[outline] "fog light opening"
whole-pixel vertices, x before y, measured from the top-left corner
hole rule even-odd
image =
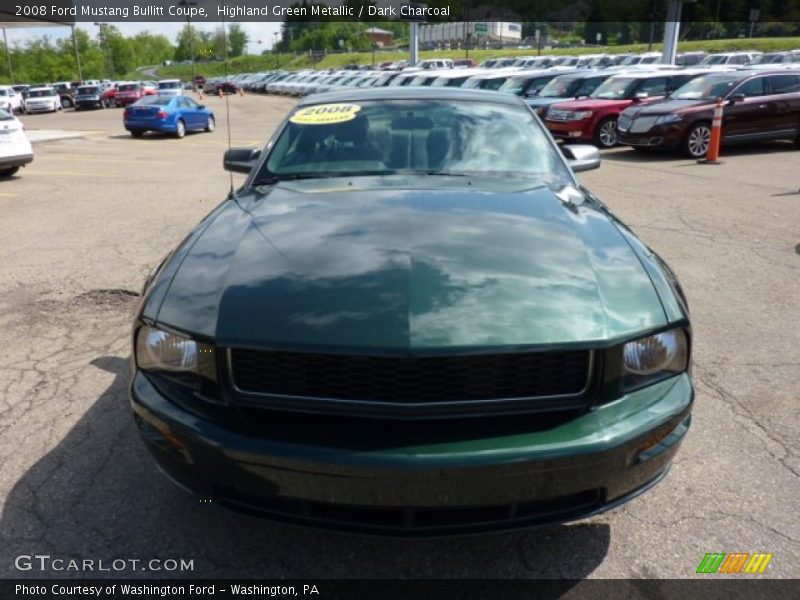
[[[642,444],[636,449],[634,463],[642,463],[661,454],[670,448],[682,439],[688,430],[691,420],[691,416],[689,416],[673,429],[662,430],[657,432],[646,438]]]
[[[172,433],[167,425],[159,421],[151,421],[146,419],[139,414],[135,412],[134,419],[141,433],[145,440],[158,448],[188,464],[193,464],[193,460],[186,446]]]

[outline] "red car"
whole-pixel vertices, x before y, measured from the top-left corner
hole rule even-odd
[[[575,142],[588,142],[602,148],[610,148],[618,143],[617,123],[620,113],[628,107],[636,103],[643,103],[664,97],[688,81],[709,72],[707,70],[675,71],[664,70],[621,73],[609,78],[597,88],[588,98],[561,102],[553,105],[548,111],[545,123],[554,137]]]
[[[106,106],[112,106],[116,104],[116,96],[118,89],[118,83],[113,83],[103,91],[101,98],[105,105]]]
[[[115,97],[115,104],[120,107],[126,106],[135,102],[146,95],[154,95],[156,91],[139,83],[133,82],[131,83],[122,83],[118,85]]]

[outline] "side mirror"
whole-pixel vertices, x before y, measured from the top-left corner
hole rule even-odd
[[[261,154],[261,149],[247,148],[232,148],[224,152],[223,163],[224,169],[229,171],[249,174]]]
[[[595,146],[589,145],[563,145],[561,149],[569,165],[574,172],[578,172],[596,169],[600,167],[601,163],[600,151]]]
[[[199,104],[198,107],[198,109],[204,109],[207,107],[203,104]]]
[[[744,94],[738,93],[729,97],[729,104],[733,104],[737,102],[741,102],[745,100],[746,96]]]

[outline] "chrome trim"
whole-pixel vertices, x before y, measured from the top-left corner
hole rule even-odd
[[[463,400],[403,403],[357,400],[310,396],[299,396],[248,391],[238,387],[234,379],[232,359],[232,353],[233,347],[225,348],[227,377],[232,389],[241,396],[253,398],[270,398],[290,400],[302,400],[320,402],[329,402],[333,405],[338,404],[345,404],[350,406],[389,407],[411,408],[473,406],[484,404],[526,402],[524,401],[539,400],[573,399],[583,396],[590,389],[595,369],[595,350],[587,350],[589,357],[586,380],[583,388],[578,393],[543,396],[532,396],[508,398],[496,398],[473,400]],[[297,408],[302,409],[302,405]]]

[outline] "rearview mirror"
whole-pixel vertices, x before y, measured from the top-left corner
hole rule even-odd
[[[560,148],[573,172],[580,172],[599,168],[601,163],[600,151],[595,146],[589,145],[565,145]]]
[[[232,148],[224,152],[223,163],[224,169],[232,172],[249,173],[255,165],[261,153],[261,149],[247,148]]]

